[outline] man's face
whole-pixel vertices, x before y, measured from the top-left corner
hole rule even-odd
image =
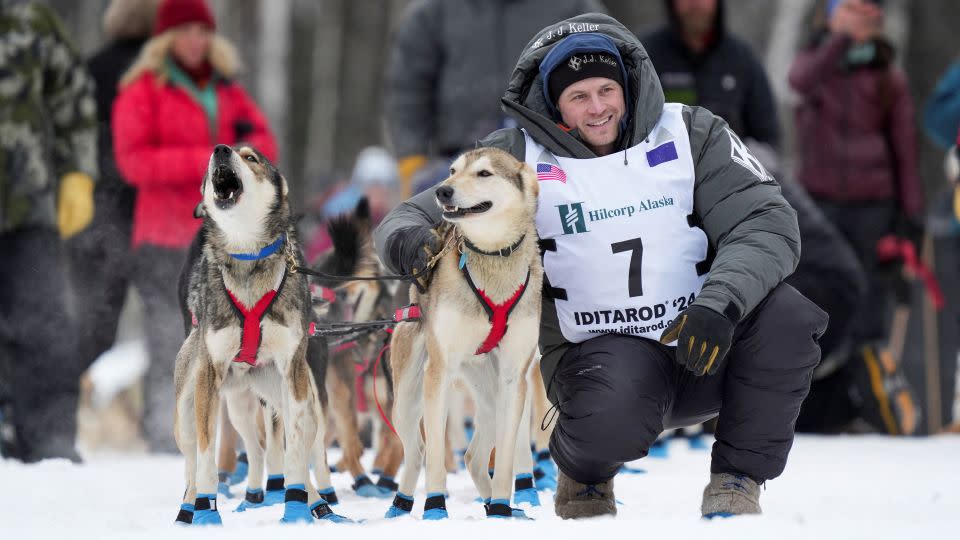
[[[191,22],[176,27],[171,48],[171,52],[182,65],[189,69],[198,69],[207,60],[213,37],[213,31],[202,23]]]
[[[696,35],[701,35],[712,30],[717,10],[717,0],[674,0],[674,9],[685,33]]]
[[[613,152],[615,143],[619,135],[619,124],[625,113],[626,107],[622,86],[614,80],[601,77],[594,77],[579,81],[567,87],[560,95],[557,105],[564,123],[567,127],[577,129],[581,137],[594,152],[600,156]]]

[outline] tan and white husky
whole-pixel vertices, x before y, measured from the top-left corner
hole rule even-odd
[[[445,518],[445,429],[449,394],[456,379],[462,380],[472,393],[476,405],[475,434],[465,454],[465,463],[486,505],[487,516],[509,516],[517,438],[525,408],[529,371],[537,351],[541,301],[542,271],[534,222],[538,191],[537,178],[531,169],[505,152],[487,147],[465,153],[452,164],[449,177],[436,190],[437,203],[442,207],[445,223],[439,231],[446,250],[436,264],[430,287],[417,298],[422,313],[420,321],[399,323],[393,334],[391,352],[394,387],[394,421],[404,447],[405,466],[394,503],[386,515],[392,517],[409,513],[425,450],[427,497],[424,507],[426,519]],[[488,474],[488,460],[494,446],[496,450],[493,482]]]

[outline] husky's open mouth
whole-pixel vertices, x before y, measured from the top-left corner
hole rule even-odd
[[[222,165],[216,168],[213,174],[213,184],[215,199],[215,204],[222,210],[229,208],[236,204],[243,190],[242,183],[240,179],[230,166]]]
[[[442,204],[443,217],[449,219],[463,217],[469,214],[480,214],[489,210],[494,205],[489,200],[468,208],[463,208],[451,205]]]

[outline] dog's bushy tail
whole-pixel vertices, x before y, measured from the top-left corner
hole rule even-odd
[[[334,217],[327,222],[327,230],[334,248],[329,256],[323,261],[321,270],[326,273],[344,276],[351,275],[356,272],[361,259],[364,238],[369,236],[371,224],[369,204],[366,198],[362,198],[353,213]]]

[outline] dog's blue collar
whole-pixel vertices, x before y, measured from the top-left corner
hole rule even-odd
[[[278,251],[285,241],[286,237],[285,234],[282,234],[276,241],[271,244],[266,246],[256,253],[229,253],[230,256],[236,259],[246,261],[259,260],[268,257]]]

